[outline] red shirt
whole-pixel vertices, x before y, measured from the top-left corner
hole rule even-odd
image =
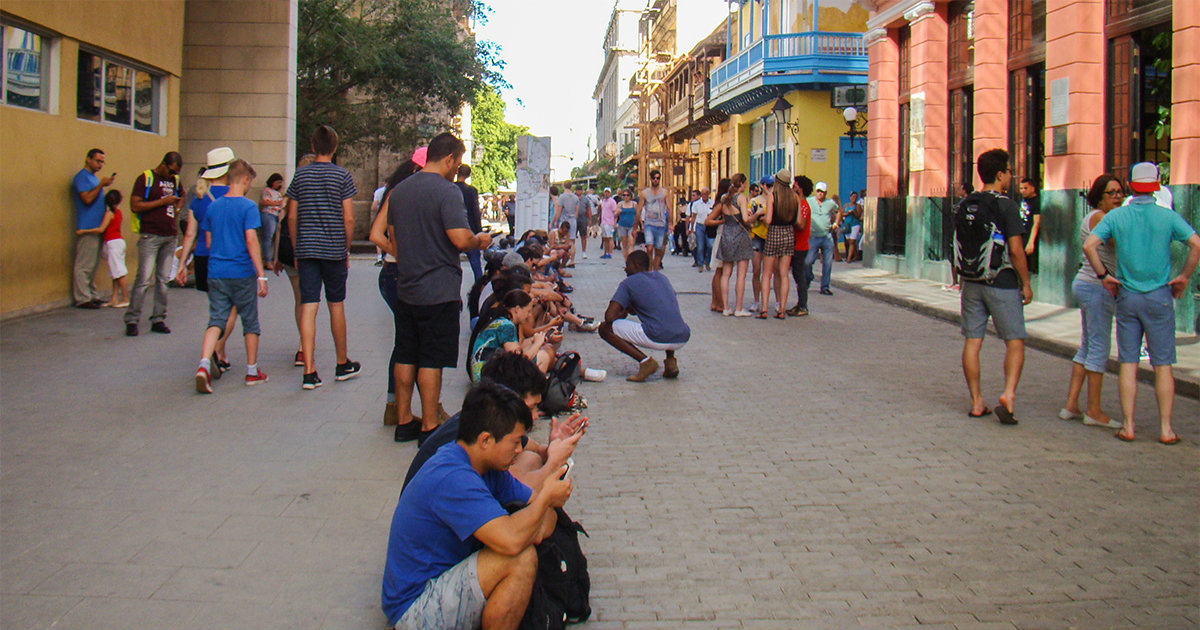
[[[122,213],[119,207],[112,207],[113,217],[102,236],[102,241],[106,242],[123,238],[121,230],[122,222]]]
[[[811,208],[805,198],[801,197],[799,201],[799,209],[800,215],[803,219],[805,226],[803,230],[793,227],[795,239],[794,244],[794,252],[808,251],[811,232]]]

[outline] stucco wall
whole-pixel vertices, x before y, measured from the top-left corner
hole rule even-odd
[[[2,6],[6,13],[62,35],[49,54],[57,58],[57,73],[50,76],[58,91],[50,113],[0,105],[0,214],[0,317],[6,318],[70,303],[70,280],[74,250],[75,218],[70,195],[70,179],[82,168],[87,151],[96,146],[106,151],[107,162],[103,174],[118,173],[114,184],[125,196],[126,215],[130,188],[138,173],[157,164],[165,152],[176,149],[178,142],[179,75],[181,63],[180,42],[183,35],[183,0],[131,2],[93,0],[89,2],[7,0]],[[135,131],[128,128],[76,119],[76,82],[79,41],[165,72],[165,128],[159,134]],[[130,274],[136,271],[136,250],[126,217],[125,226]],[[103,262],[97,272],[97,286],[108,286],[108,268]],[[146,16],[154,16],[155,37],[145,37]]]

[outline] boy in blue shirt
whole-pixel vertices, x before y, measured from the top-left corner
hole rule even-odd
[[[381,594],[382,606],[390,627],[401,629],[430,628],[472,630],[478,628],[517,627],[529,602],[538,559],[533,547],[555,528],[555,510],[569,499],[572,487],[570,479],[560,479],[567,467],[545,479],[536,494],[507,471],[522,451],[522,439],[533,422],[528,406],[512,389],[485,381],[469,391],[463,403],[457,441],[445,445],[421,467],[400,498],[391,523]],[[527,506],[511,514],[503,506],[513,501]]]
[[[1160,418],[1160,443],[1167,445],[1177,444],[1181,439],[1171,428],[1174,393],[1173,365],[1176,361],[1174,299],[1182,296],[1200,260],[1200,236],[1179,214],[1156,204],[1153,194],[1160,188],[1157,168],[1153,163],[1143,162],[1132,166],[1130,184],[1135,194],[1130,204],[1108,212],[1085,241],[1083,248],[1088,261],[1105,287],[1117,299],[1115,317],[1117,332],[1119,370],[1119,394],[1125,425],[1114,436],[1124,441],[1133,441],[1137,370],[1143,336],[1146,342],[1155,376],[1155,386]],[[1171,278],[1170,244],[1173,240],[1186,242],[1189,252],[1180,275]],[[1108,274],[1099,256],[1098,246],[1111,238],[1116,243],[1117,277]]]
[[[209,251],[208,281],[209,321],[203,337],[200,363],[195,375],[196,388],[198,393],[212,393],[211,376],[213,367],[210,360],[232,309],[236,307],[241,319],[247,355],[246,386],[267,382],[267,375],[257,368],[257,355],[260,330],[257,315],[257,297],[267,296],[267,277],[264,272],[257,230],[261,225],[257,204],[244,196],[256,174],[245,160],[237,159],[230,163],[228,173],[228,190],[224,196],[211,203],[199,227],[204,232]]]

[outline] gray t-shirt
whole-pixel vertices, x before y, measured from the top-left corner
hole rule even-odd
[[[666,227],[668,220],[668,209],[666,197],[666,189],[660,186],[656,192],[653,188],[646,188],[643,192],[644,203],[642,220],[645,225],[659,227]]]
[[[560,222],[565,221],[576,221],[579,204],[579,199],[573,192],[564,192],[558,198],[557,202],[562,208],[561,214],[559,218]]]
[[[460,300],[462,272],[459,251],[445,233],[451,229],[469,229],[462,193],[455,184],[434,173],[419,172],[404,180],[392,190],[388,203],[388,220],[394,229],[397,248],[397,296],[400,301],[412,305],[432,305]]]

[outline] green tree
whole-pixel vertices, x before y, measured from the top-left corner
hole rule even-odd
[[[505,121],[505,105],[498,91],[490,85],[484,85],[475,95],[472,113],[472,132],[476,143],[482,152],[481,159],[473,166],[472,183],[481,192],[494,192],[514,181],[517,145],[517,136],[528,133],[528,127],[511,124]]]
[[[342,145],[356,144],[396,150],[408,149],[418,138],[427,138],[443,130],[448,119],[486,83],[503,83],[498,73],[502,67],[495,44],[475,41],[462,25],[472,17],[485,20],[487,7],[478,0],[299,0],[297,65],[297,127],[298,151],[307,152],[307,139],[318,124],[330,124],[338,131]]]

